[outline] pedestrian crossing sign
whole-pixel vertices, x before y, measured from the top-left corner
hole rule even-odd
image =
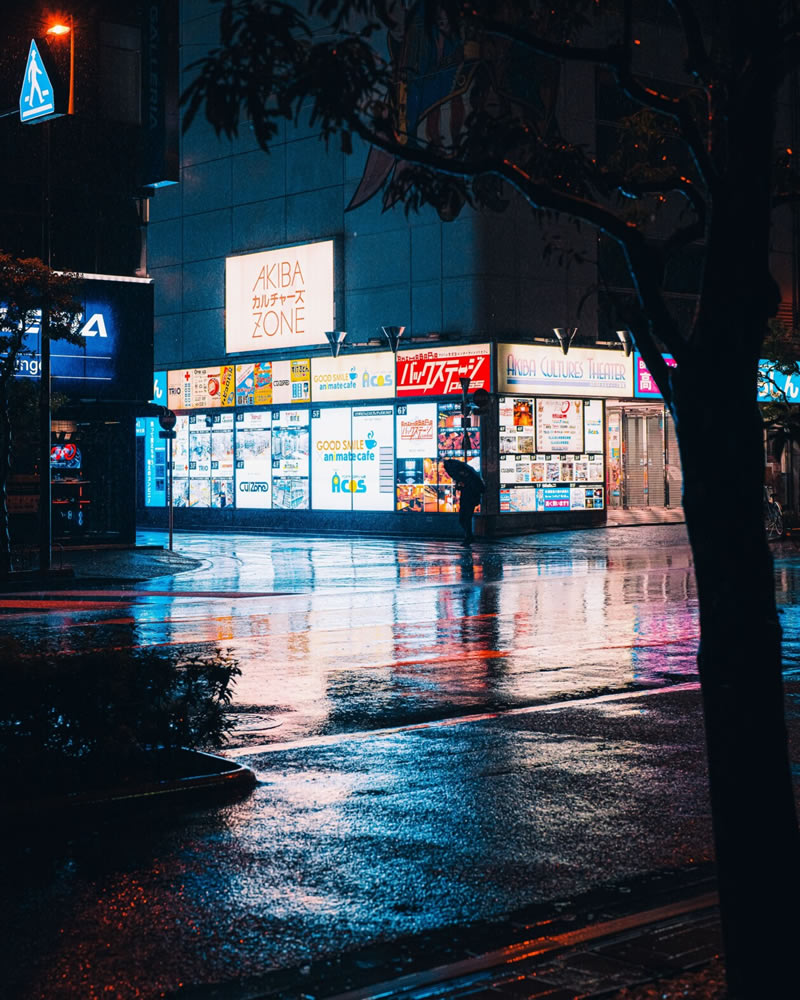
[[[39,122],[62,115],[65,111],[62,90],[52,66],[43,58],[34,38],[31,42],[19,100],[20,121],[24,123]]]

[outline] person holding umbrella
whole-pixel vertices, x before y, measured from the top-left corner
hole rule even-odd
[[[472,526],[474,509],[480,503],[481,495],[485,489],[485,483],[477,471],[465,462],[455,459],[445,459],[443,463],[445,470],[452,479],[459,492],[459,523],[464,532],[463,545],[471,544],[473,537]]]

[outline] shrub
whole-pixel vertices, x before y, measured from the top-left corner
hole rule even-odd
[[[0,717],[0,773],[8,788],[44,785],[54,792],[136,779],[151,766],[152,750],[160,749],[160,761],[179,748],[215,750],[224,745],[231,725],[227,717],[235,678],[242,673],[230,651],[178,656],[158,650],[115,650],[66,654],[43,649],[32,653],[15,648],[2,657],[4,694]]]

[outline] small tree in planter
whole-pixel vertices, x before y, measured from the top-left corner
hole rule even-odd
[[[94,790],[153,779],[183,776],[175,771],[185,749],[215,750],[224,745],[232,723],[226,718],[235,679],[241,672],[235,659],[226,651],[175,657],[157,650],[122,649],[72,654],[41,649],[33,655],[15,647],[4,654],[3,707],[0,711],[0,777],[12,799]]]

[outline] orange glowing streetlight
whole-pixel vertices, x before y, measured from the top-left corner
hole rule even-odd
[[[46,34],[58,37],[69,34],[70,38],[69,84],[68,105],[67,114],[74,114],[74,22],[71,14],[69,18],[69,23],[58,21],[47,28]]]

